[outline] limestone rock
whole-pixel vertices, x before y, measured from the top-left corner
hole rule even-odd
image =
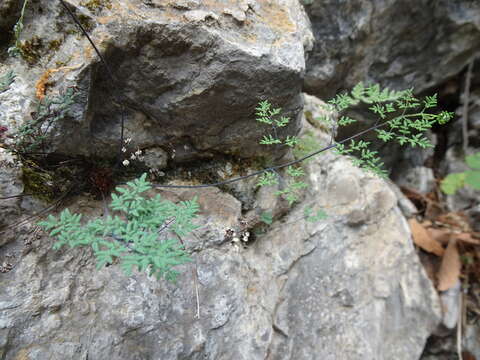
[[[184,265],[177,285],[158,281],[138,272],[127,278],[116,264],[96,271],[91,251],[81,248],[56,252],[51,249],[51,240],[46,237],[33,242],[33,248],[27,255],[19,256],[14,268],[0,278],[0,350],[6,360],[25,358],[47,359],[56,356],[66,360],[83,358],[96,359],[241,359],[245,360],[266,359],[418,359],[427,338],[441,318],[437,295],[415,254],[407,224],[396,205],[396,197],[384,182],[355,168],[348,159],[327,152],[306,164],[310,186],[306,199],[279,220],[274,222],[265,234],[255,236],[245,249],[235,247],[225,238],[225,230],[239,226],[242,205],[233,197],[215,189],[162,192],[163,196],[173,200],[188,199],[198,194],[202,213],[198,220],[199,228],[184,240],[195,259],[195,264]],[[80,211],[88,217],[100,216],[104,208],[100,202],[79,198],[73,205],[73,211]],[[329,218],[313,223],[306,221],[304,214],[307,207],[326,210]],[[197,305],[195,283],[198,287],[200,318],[196,318]],[[316,131],[321,142],[329,139]]]
[[[21,194],[23,190],[23,185],[21,179],[21,171],[15,162],[13,157],[4,149],[0,147],[0,197],[6,197],[6,199],[0,199],[0,246],[1,246],[15,238],[15,233],[10,229],[6,230],[6,227],[18,221],[21,213],[21,198],[14,196]]]
[[[326,1],[309,1],[305,7],[311,21],[316,41],[314,50],[308,60],[305,91],[323,98],[329,98],[336,94],[339,89],[351,89],[358,81],[380,82],[382,85],[397,89],[414,88],[419,92],[442,84],[445,80],[459,73],[477,51],[480,45],[480,4],[475,1],[466,0],[416,1],[386,0],[357,0],[340,2],[330,0]]]
[[[78,96],[69,118],[52,125],[49,131],[49,150],[70,155],[93,155],[111,159],[118,152],[122,117],[125,121],[125,137],[132,137],[130,147],[144,149],[159,147],[169,154],[172,161],[188,161],[196,158],[226,153],[247,157],[267,151],[257,143],[265,131],[254,122],[254,110],[259,100],[268,99],[277,106],[281,105],[292,120],[284,132],[290,134],[298,132],[302,98],[300,93],[305,69],[305,54],[312,46],[312,35],[302,6],[295,0],[203,2],[199,1],[145,1],[137,0],[88,2],[75,0],[68,2],[87,30],[111,68],[115,81],[111,79],[90,45],[58,2],[30,2],[21,41],[30,46],[28,59],[10,59],[8,67],[16,72],[18,85],[12,87],[8,95],[10,106],[0,100],[0,107],[7,123],[22,123],[29,108],[32,112],[35,92],[49,96],[73,88]],[[189,149],[185,156],[172,158],[172,154],[182,152],[185,147]],[[46,90],[41,91],[41,78],[48,81]]]
[[[20,15],[21,8],[23,2],[15,0],[3,0],[0,4],[0,43],[8,39],[11,34],[14,25],[17,21]]]

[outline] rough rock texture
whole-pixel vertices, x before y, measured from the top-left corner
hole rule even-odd
[[[198,193],[201,206],[200,229],[184,240],[194,257],[198,276],[200,319],[196,319],[195,265],[185,266],[177,285],[154,280],[142,274],[126,277],[116,264],[95,272],[91,251],[83,249],[51,251],[51,240],[43,236],[27,249],[17,242],[9,250],[15,257],[14,269],[0,276],[0,352],[3,359],[145,359],[350,359],[418,359],[427,337],[441,319],[437,296],[415,255],[407,224],[396,205],[397,201],[393,193],[383,181],[363,173],[347,160],[327,152],[308,164],[308,180],[311,184],[307,198],[283,217],[276,220],[265,234],[256,236],[245,250],[237,248],[224,238],[226,228],[238,228],[242,205],[235,198],[218,190],[163,192],[169,199],[187,199]],[[72,208],[92,216],[101,215],[103,205],[84,197],[75,201]],[[327,211],[329,218],[315,223],[306,222],[303,214],[307,206]],[[266,205],[260,195],[255,205],[260,208]]]
[[[418,92],[437,86],[461,71],[480,47],[480,2],[468,0],[413,1],[389,0],[318,1],[314,0],[305,6],[311,21],[316,41],[314,50],[308,60],[305,87],[306,91],[323,98],[329,98],[340,89],[349,89],[360,80],[378,82],[394,88],[415,88]]]
[[[10,59],[9,67],[18,74],[17,84],[8,91],[9,105],[0,100],[1,121],[10,124],[16,121],[22,124],[25,110],[33,100],[37,81],[46,75],[47,95],[58,93],[72,86],[78,95],[77,104],[72,107],[73,117],[51,127],[51,150],[71,155],[93,155],[112,158],[118,150],[122,112],[125,117],[126,136],[132,138],[131,148],[160,147],[178,161],[194,159],[200,153],[206,156],[221,153],[249,156],[265,149],[259,146],[257,140],[262,131],[253,121],[255,105],[262,99],[267,98],[277,105],[281,104],[293,120],[284,132],[292,134],[298,131],[302,99],[300,92],[305,69],[305,51],[312,47],[312,37],[303,8],[296,0],[254,1],[228,1],[220,3],[213,1],[86,1],[72,0],[73,9],[108,62],[117,81],[112,82],[87,40],[79,31],[58,1],[30,2],[25,20],[25,29],[21,36],[27,56],[22,59]],[[127,105],[123,113],[119,102]],[[46,69],[57,69],[47,74]]]
[[[22,193],[23,189],[23,185],[21,179],[21,171],[14,162],[12,156],[0,147],[0,197],[11,197]],[[0,246],[15,238],[16,232],[4,230],[7,226],[12,224],[17,220],[21,213],[21,198],[9,198],[0,200]]]
[[[23,2],[16,0],[3,0],[0,4],[0,43],[8,39],[10,35],[14,25],[17,21],[20,14],[21,7]]]

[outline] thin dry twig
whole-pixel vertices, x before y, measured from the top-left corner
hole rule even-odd
[[[459,293],[458,299],[459,303],[459,310],[457,324],[457,340],[456,338],[457,346],[457,352],[458,358],[459,360],[463,360],[462,353],[462,332],[464,308],[464,301],[462,288]]]
[[[197,269],[198,271],[196,260],[195,262],[195,266],[192,270],[194,281],[195,288],[196,304],[196,312],[195,317],[196,319],[200,319],[200,304],[199,295],[198,278],[198,274]]]

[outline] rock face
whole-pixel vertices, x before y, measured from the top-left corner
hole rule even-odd
[[[5,199],[1,199],[0,214],[0,246],[16,238],[16,233],[10,230],[6,232],[5,228],[9,225],[11,225],[16,222],[21,214],[21,198],[13,197],[23,192],[23,185],[21,179],[21,172],[14,162],[12,156],[2,148],[0,148],[0,193],[2,197],[8,197]]]
[[[398,89],[414,87],[418,92],[437,86],[450,77],[455,76],[469,61],[480,46],[480,3],[471,0],[411,1],[391,0],[317,1],[304,1],[306,10],[311,20],[316,42],[314,50],[308,60],[305,87],[306,91],[322,98],[330,98],[340,89],[349,89],[359,81],[379,82],[383,85]]]
[[[187,199],[197,194],[201,205],[200,228],[184,240],[195,259],[195,265],[187,265],[176,285],[153,279],[138,273],[128,278],[116,264],[95,272],[91,251],[83,249],[52,251],[50,239],[43,237],[24,250],[19,243],[10,248],[15,257],[14,269],[0,277],[0,352],[4,360],[61,358],[66,359],[245,359],[419,359],[426,339],[441,318],[438,299],[415,254],[407,225],[397,206],[397,199],[385,183],[357,169],[346,159],[328,152],[307,164],[309,188],[306,199],[280,219],[276,220],[263,235],[257,235],[245,249],[235,247],[225,237],[226,228],[238,229],[242,204],[232,196],[217,190],[163,192],[164,196],[174,199]],[[88,199],[77,199],[72,210],[86,213],[88,218],[102,214],[102,204]],[[306,207],[326,210],[329,218],[313,223],[305,220]],[[255,206],[263,209],[266,200],[257,196]],[[199,305],[200,319],[195,317]],[[196,284],[199,296],[196,302]]]
[[[0,6],[0,43],[8,39],[9,33],[14,25],[17,21],[20,14],[22,3],[21,1],[11,0],[3,0]]]
[[[427,339],[441,319],[438,297],[416,256],[407,223],[400,212],[413,213],[384,182],[355,168],[346,158],[326,152],[305,165],[309,187],[303,200],[290,210],[272,194],[274,190],[254,187],[254,179],[218,189],[155,191],[172,200],[187,200],[198,194],[201,207],[200,227],[184,241],[195,262],[184,267],[176,285],[137,273],[127,278],[116,263],[97,271],[90,249],[52,251],[52,241],[33,224],[14,227],[0,233],[0,359],[7,360],[58,358],[64,360],[225,359],[333,359],[362,360],[419,359]],[[412,1],[407,4],[399,0],[303,1],[310,20],[298,0],[175,0],[68,0],[70,5],[112,69],[113,80],[58,1],[29,1],[21,37],[23,57],[9,58],[0,67],[0,77],[12,69],[16,80],[0,93],[0,125],[8,127],[7,138],[36,112],[35,98],[62,94],[72,88],[77,96],[67,116],[45,128],[49,151],[74,156],[113,158],[118,152],[122,117],[130,150],[142,149],[145,162],[156,173],[175,162],[202,163],[202,159],[232,154],[247,158],[272,150],[257,144],[266,129],[253,121],[257,101],[265,99],[284,108],[284,114],[293,118],[281,135],[311,132],[312,138],[327,144],[330,140],[314,119],[320,112],[318,99],[300,94],[303,85],[309,92],[325,98],[364,79],[397,88],[414,87],[420,91],[436,86],[460,72],[480,44],[480,4],[469,0]],[[0,155],[0,197],[15,195],[22,191],[21,172],[3,151]],[[14,198],[0,201],[0,227],[18,221],[38,204]],[[0,34],[7,34],[19,16],[20,2],[6,0],[0,4]],[[71,201],[71,209],[91,218],[103,215],[104,204],[82,195]],[[424,171],[424,158],[413,152],[409,158],[416,167],[408,183],[428,190],[432,177]],[[246,248],[233,245],[226,234],[230,228],[240,232],[247,228],[251,234]],[[329,217],[315,222],[307,221],[306,211],[324,209]],[[269,210],[275,219],[268,229],[259,225],[258,214]],[[478,133],[478,111],[472,110],[472,134]],[[234,176],[236,170],[230,164],[220,176]],[[306,120],[301,121],[304,99]],[[276,151],[278,159],[286,152]]]
[[[49,131],[51,150],[70,155],[93,155],[111,158],[118,150],[122,115],[125,120],[125,136],[133,138],[130,145],[135,149],[161,148],[178,161],[222,153],[250,156],[263,150],[257,143],[263,131],[253,123],[254,109],[258,101],[267,98],[276,105],[281,104],[292,120],[285,133],[298,133],[300,111],[302,106],[300,91],[305,70],[305,51],[311,48],[313,39],[303,7],[295,0],[261,1],[228,1],[220,3],[213,1],[75,1],[68,1],[110,66],[115,82],[110,78],[86,39],[78,30],[59,2],[29,3],[22,35],[24,59],[11,60],[10,68],[18,74],[18,83],[27,83],[28,87],[12,86],[7,95],[11,102],[25,103],[25,99],[33,99],[35,90],[44,95],[60,93],[68,87],[76,89],[77,99],[70,118],[53,125]],[[24,108],[15,113],[13,105],[5,109],[2,121],[22,123]],[[41,89],[41,79],[48,84],[46,92]],[[123,111],[118,103],[127,104]]]

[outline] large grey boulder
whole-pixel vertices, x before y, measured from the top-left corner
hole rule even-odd
[[[295,0],[281,0],[262,2],[248,0],[219,2],[187,1],[128,1],[68,1],[111,67],[115,82],[110,78],[87,40],[79,31],[58,1],[30,2],[21,39],[28,52],[27,58],[8,59],[8,65],[18,76],[17,82],[28,86],[12,86],[7,96],[12,105],[8,106],[0,99],[0,120],[13,126],[24,122],[29,109],[33,110],[32,102],[41,79],[48,84],[45,95],[57,94],[73,87],[78,96],[70,116],[49,128],[49,150],[70,155],[93,155],[110,158],[118,154],[122,113],[125,117],[125,137],[133,138],[130,145],[133,149],[160,148],[177,161],[192,160],[201,156],[213,156],[225,153],[248,157],[266,150],[257,144],[264,130],[253,121],[256,103],[268,98],[277,106],[281,104],[292,120],[284,132],[291,134],[298,132],[302,102],[301,91],[305,69],[305,54],[312,46],[313,39],[303,7]],[[120,103],[126,105],[123,112]],[[46,69],[55,70],[47,74]]]
[[[127,278],[116,264],[96,271],[91,251],[84,249],[51,251],[52,240],[45,236],[33,241],[27,250],[18,241],[10,250],[15,257],[14,269],[0,276],[0,353],[3,359],[126,359],[239,359],[244,360],[267,359],[386,359],[418,359],[428,336],[440,320],[440,310],[436,293],[415,254],[408,226],[397,206],[397,198],[384,182],[355,168],[348,159],[329,153],[325,153],[306,165],[310,187],[305,199],[272,224],[265,234],[256,236],[245,249],[231,244],[226,233],[227,229],[240,229],[241,204],[236,198],[217,189],[161,192],[172,200],[188,199],[197,194],[201,205],[200,228],[184,239],[196,262],[185,267],[176,285],[153,279],[139,273]],[[101,216],[103,203],[79,197],[71,206],[72,210],[84,212],[87,217]],[[307,207],[326,210],[329,218],[313,223],[306,221],[304,214]],[[270,198],[258,195],[254,200],[256,208],[265,208]],[[328,141],[318,130],[311,129],[323,141]]]
[[[401,89],[414,87],[418,92],[437,86],[449,78],[459,73],[480,47],[480,5],[479,1],[463,0],[442,0],[438,1],[418,0],[405,1],[401,0],[361,0],[343,1],[323,0],[303,1],[311,21],[316,41],[314,50],[308,60],[305,87],[306,91],[322,98],[330,98],[340,89],[349,89],[359,81],[379,82],[392,88]]]

